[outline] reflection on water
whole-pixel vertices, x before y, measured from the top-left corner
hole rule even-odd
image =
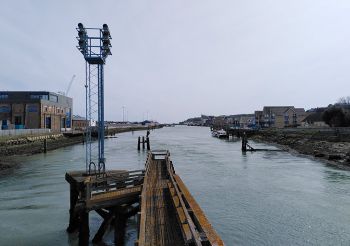
[[[151,132],[151,148],[156,149],[169,149],[176,171],[182,178],[207,215],[210,220],[227,245],[348,245],[350,241],[350,193],[350,172],[336,169],[306,158],[297,157],[285,152],[259,152],[242,154],[240,141],[232,140],[228,141],[212,138],[208,128],[194,127],[170,127]],[[21,165],[9,175],[0,177],[0,245],[77,245],[76,235],[70,236],[66,234],[65,229],[68,223],[69,193],[68,185],[64,179],[65,171],[84,169],[84,145],[76,145],[42,154],[16,159]],[[107,169],[139,169],[144,167],[146,152],[136,150],[138,136],[145,132],[122,133],[116,138],[106,139]],[[132,245],[136,237],[136,218],[130,218],[127,233],[127,245]],[[101,223],[101,217],[91,212],[90,223],[92,237]],[[104,241],[108,245],[113,245],[113,231],[108,231]],[[250,141],[252,146],[258,148],[275,148],[264,144]]]
[[[325,177],[328,181],[329,182],[335,182],[339,183],[340,182],[345,184],[345,183],[349,184],[350,182],[350,172],[344,172],[339,170],[331,169],[326,169],[325,171],[324,169]]]

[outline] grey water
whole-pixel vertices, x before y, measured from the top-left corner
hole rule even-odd
[[[242,154],[239,141],[226,141],[211,137],[209,128],[180,126],[160,129],[151,132],[151,149],[169,149],[176,170],[206,214],[212,224],[227,245],[350,245],[350,172],[334,168],[317,161],[283,152],[261,152]],[[68,235],[65,231],[68,224],[69,188],[64,179],[65,172],[85,168],[84,159],[84,146],[79,144],[41,154],[15,158],[20,165],[9,174],[0,177],[0,245],[77,245],[77,235]],[[105,145],[107,162],[107,169],[138,169],[143,168],[147,152],[137,151],[137,137],[146,132],[122,133],[116,138],[106,139]],[[136,218],[129,218],[126,245],[132,245],[136,237]],[[91,237],[97,231],[101,219],[92,213],[90,220]],[[113,233],[109,232],[105,238],[106,245],[113,245]],[[275,148],[266,144],[250,142],[253,146],[261,148]]]

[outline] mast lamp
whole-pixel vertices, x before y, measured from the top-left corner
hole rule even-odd
[[[78,44],[77,49],[83,54],[86,61],[90,64],[104,64],[106,59],[108,55],[112,55],[111,50],[111,43],[110,41],[112,38],[107,24],[103,24],[102,28],[85,28],[83,24],[79,23],[76,29],[78,32],[77,41],[78,39]],[[90,35],[87,34],[87,30],[91,31]]]
[[[105,175],[105,164],[106,160],[104,154],[104,133],[105,129],[104,120],[104,67],[107,56],[112,54],[111,51],[111,35],[107,24],[103,24],[102,28],[87,28],[81,23],[79,23],[77,28],[78,36],[77,35],[78,44],[77,48],[83,55],[85,60],[86,78],[85,91],[86,89],[86,128],[85,132],[86,144],[85,158],[86,162],[86,175]],[[96,149],[92,136],[97,132],[98,138],[98,143]],[[97,124],[91,124],[96,120]]]

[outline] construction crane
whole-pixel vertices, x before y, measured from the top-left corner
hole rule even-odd
[[[73,75],[69,83],[68,87],[66,91],[65,96],[68,96],[68,94],[70,90],[72,84],[76,76],[77,75]]]

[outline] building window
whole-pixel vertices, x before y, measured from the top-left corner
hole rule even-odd
[[[58,96],[54,95],[51,95],[50,93],[50,101],[54,102],[58,102]]]
[[[11,107],[7,106],[0,106],[0,113],[10,113],[11,111]]]
[[[297,115],[295,114],[293,114],[293,124],[297,124]]]
[[[48,95],[38,95],[32,94],[31,96],[30,94],[30,99],[39,99],[48,100],[49,99]]]
[[[6,94],[0,94],[0,100],[8,99],[8,95]]]
[[[15,116],[15,125],[22,125],[22,117],[20,116]]]

